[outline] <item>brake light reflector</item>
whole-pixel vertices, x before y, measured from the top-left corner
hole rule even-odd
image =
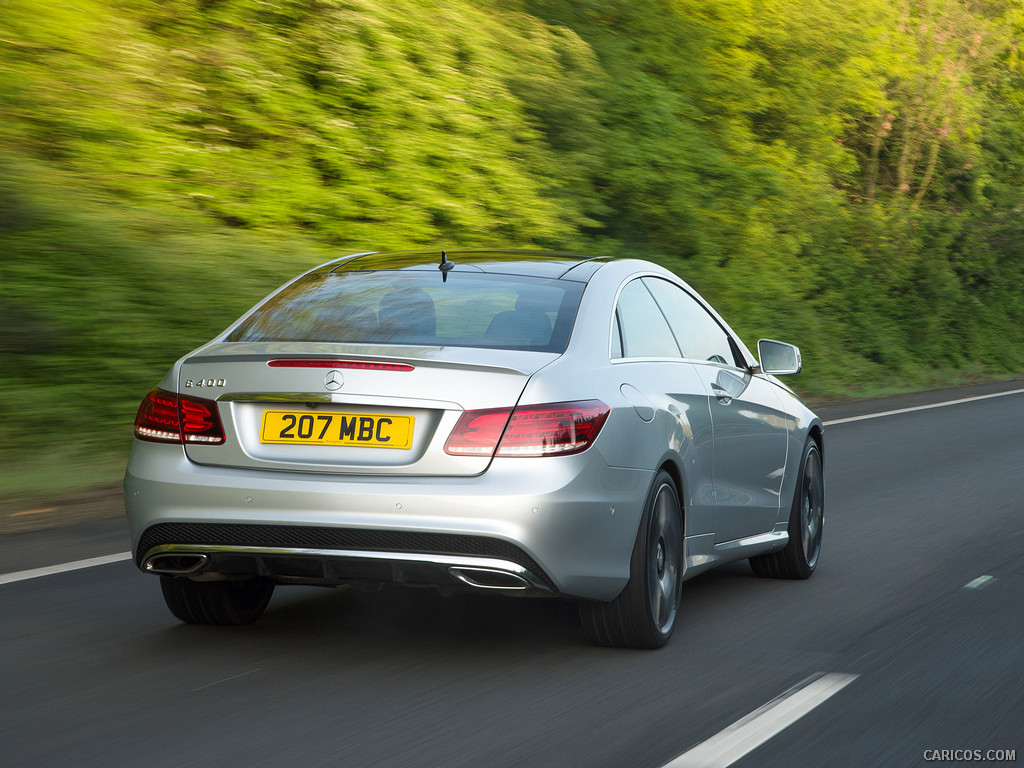
[[[196,398],[185,398],[164,390],[157,388],[149,392],[140,405],[135,421],[134,434],[139,439],[153,442],[178,443],[222,444],[226,441],[215,402]]]
[[[272,367],[297,368],[322,368],[391,371],[405,372],[413,371],[414,367],[408,364],[386,363],[363,361],[341,360],[307,359],[277,359],[268,361],[267,366]]]
[[[610,412],[610,408],[599,400],[587,400],[516,407],[508,418],[508,409],[496,409],[468,411],[461,416],[445,446],[446,453],[457,455],[532,457],[575,454],[586,450],[596,439]]]

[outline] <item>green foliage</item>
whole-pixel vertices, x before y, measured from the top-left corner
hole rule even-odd
[[[0,162],[0,349],[0,463],[4,485],[16,484],[25,469],[49,465],[55,483],[76,464],[88,464],[116,450],[122,456],[130,441],[130,426],[141,396],[158,382],[171,362],[218,331],[281,282],[281,276],[327,260],[329,254],[295,238],[250,235],[217,227],[199,218],[177,218],[141,210],[115,212],[109,202],[63,189],[64,179],[36,166]]]
[[[762,0],[388,0],[76,0],[75,4],[5,0],[0,20],[0,456],[5,487],[26,467],[52,466],[69,478],[75,465],[117,467],[136,405],[173,359],[205,340],[288,276],[346,250],[488,245],[551,247],[660,260],[704,291],[751,343],[759,336],[792,339],[803,347],[807,371],[794,381],[808,394],[831,395],[940,384],[949,378],[1024,371],[1024,216],[1024,66],[1020,52],[1024,14],[1012,0]]]
[[[568,194],[582,172],[558,153],[595,141],[565,116],[560,143],[545,143],[518,91],[560,98],[562,115],[588,111],[587,82],[595,72],[588,50],[568,30],[551,30],[527,16],[489,13],[458,5],[435,7],[416,2],[339,1],[264,3],[247,0],[108,3],[54,9],[34,0],[11,0],[4,19],[13,27],[5,76],[12,117],[0,131],[34,155],[79,174],[85,182],[124,197],[133,204],[186,206],[234,228],[292,228],[332,244],[389,247],[436,242],[542,244],[563,240],[588,220],[587,197]],[[50,15],[52,24],[33,22]]]

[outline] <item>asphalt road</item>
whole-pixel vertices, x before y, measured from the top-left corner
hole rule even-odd
[[[1004,749],[1024,760],[1024,393],[828,426],[826,456],[828,499],[824,546],[817,574],[805,583],[756,579],[742,562],[686,583],[680,624],[670,646],[654,653],[601,649],[585,644],[571,604],[473,596],[445,599],[429,591],[386,590],[379,593],[280,587],[263,619],[248,628],[182,626],[164,608],[157,581],[125,561],[0,585],[0,766],[359,766],[564,766],[660,768],[790,689],[824,673],[849,675],[852,682],[738,761],[735,766],[901,766],[994,763]],[[126,529],[119,519],[0,538],[0,572],[13,572],[128,550]],[[1019,383],[819,410],[827,420],[1020,387]],[[942,749],[975,759],[941,763]]]

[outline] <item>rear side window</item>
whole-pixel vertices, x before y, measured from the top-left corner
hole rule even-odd
[[[638,278],[630,282],[621,291],[617,309],[624,357],[680,357],[680,351],[664,315],[648,290]]]
[[[228,341],[286,341],[479,347],[564,352],[585,285],[579,282],[502,275],[452,272],[444,282],[436,271],[379,271],[361,272],[316,273],[303,278],[271,297],[228,337]]]

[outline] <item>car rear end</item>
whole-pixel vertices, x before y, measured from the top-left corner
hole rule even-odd
[[[609,408],[597,395],[554,402],[524,402],[526,386],[566,351],[586,283],[559,276],[487,271],[471,265],[444,271],[416,264],[398,269],[324,268],[287,285],[212,343],[182,359],[140,405],[124,488],[136,562],[144,571],[202,581],[261,577],[277,583],[327,584],[393,582],[536,595],[559,594],[610,600],[626,580],[630,519],[639,477],[607,466],[596,451],[587,450],[600,436]],[[626,514],[607,514],[617,504]]]

